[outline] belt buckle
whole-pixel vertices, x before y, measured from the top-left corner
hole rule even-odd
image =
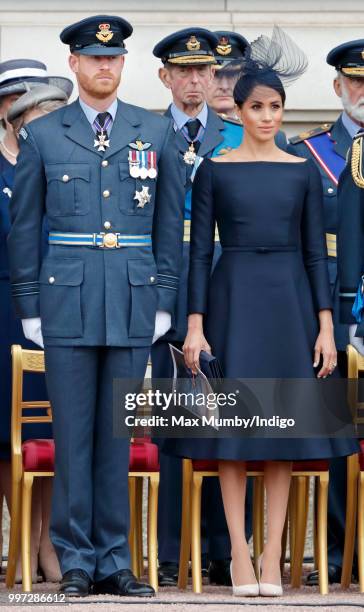
[[[102,238],[102,242],[101,247],[109,249],[114,248],[120,248],[120,246],[118,243],[118,237],[119,233],[101,233]]]

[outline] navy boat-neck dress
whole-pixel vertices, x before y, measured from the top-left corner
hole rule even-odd
[[[318,310],[332,309],[323,218],[322,186],[319,172],[310,160],[302,162],[215,162],[206,158],[198,169],[193,187],[189,291],[189,313],[202,313],[204,317],[204,332],[214,355],[219,359],[225,378],[312,378],[316,376],[313,366],[314,347],[319,330]],[[178,455],[197,459],[284,460],[301,460],[348,455],[357,452],[357,441],[351,438],[276,438],[264,439],[246,438],[180,439],[169,440],[165,449]],[[218,227],[222,249],[222,254],[212,274],[211,265],[213,254],[215,223]]]

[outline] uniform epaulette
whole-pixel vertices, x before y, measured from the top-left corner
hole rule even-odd
[[[228,116],[224,113],[217,113],[220,118],[224,121],[232,124],[237,125],[240,127],[242,127],[242,125],[239,119],[236,119]]]
[[[310,130],[302,132],[298,135],[290,138],[289,141],[290,144],[297,144],[305,140],[318,135],[328,132],[332,128],[332,124],[330,124],[326,123],[316,128],[314,128]]]

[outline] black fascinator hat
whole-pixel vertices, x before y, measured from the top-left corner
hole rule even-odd
[[[284,104],[285,100],[285,86],[290,85],[300,77],[307,70],[308,62],[306,55],[286,33],[277,26],[274,26],[271,38],[262,35],[251,43],[245,54],[241,73],[234,90],[234,99],[237,106],[242,106],[255,86],[262,85],[272,88],[279,93]]]

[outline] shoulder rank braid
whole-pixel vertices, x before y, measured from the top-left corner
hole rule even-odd
[[[353,139],[352,149],[351,164],[351,171],[352,177],[356,185],[360,188],[364,188],[364,178],[362,172],[362,160],[363,138],[362,134]]]

